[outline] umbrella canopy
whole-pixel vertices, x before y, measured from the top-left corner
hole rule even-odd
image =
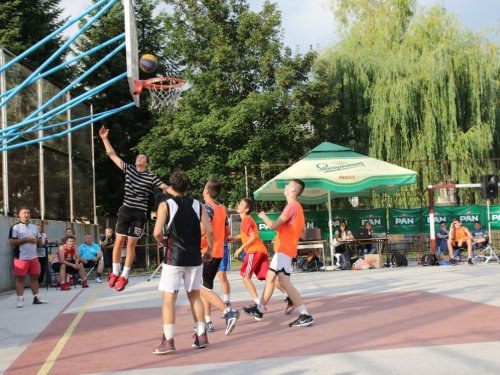
[[[287,200],[283,194],[284,188],[292,179],[297,178],[305,182],[306,188],[297,201],[306,204],[317,204],[326,202],[330,199],[343,197],[364,196],[369,196],[372,192],[393,194],[402,186],[415,183],[417,172],[407,169],[357,153],[351,149],[328,142],[324,142],[312,150],[293,165],[278,175],[254,192],[255,200],[274,201]]]
[[[356,153],[351,149],[331,143],[324,142],[312,150],[293,165],[278,175],[254,192],[254,197],[257,200],[274,201],[287,200],[283,193],[286,185],[293,179],[300,179],[304,182],[306,187],[302,194],[298,197],[298,201],[305,204],[316,204],[328,202],[330,242],[330,249],[332,262],[334,257],[333,232],[333,226],[331,214],[331,199],[343,197],[369,196],[372,192],[394,194],[401,186],[416,183],[416,172],[382,161]]]

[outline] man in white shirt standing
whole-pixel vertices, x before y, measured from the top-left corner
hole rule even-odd
[[[17,297],[17,307],[20,308],[24,307],[24,278],[28,273],[30,276],[30,287],[34,297],[33,302],[35,305],[49,303],[40,299],[38,292],[38,275],[40,272],[40,267],[37,254],[37,244],[42,243],[42,236],[35,224],[30,223],[30,209],[26,207],[21,207],[19,214],[20,221],[11,227],[9,233],[9,244],[14,246],[14,274],[16,277],[15,286]]]

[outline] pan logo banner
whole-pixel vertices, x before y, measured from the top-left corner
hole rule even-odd
[[[371,223],[375,233],[385,233],[388,227],[391,234],[414,234],[430,232],[430,224],[429,207],[406,209],[389,208],[372,209],[332,210],[332,229],[333,235],[340,226],[340,221],[345,221],[352,232],[363,227],[366,221]],[[434,221],[435,231],[439,230],[439,223],[444,220],[448,227],[453,219],[457,217],[470,230],[474,230],[474,221],[480,221],[483,229],[488,230],[487,206],[471,205],[473,206],[436,207],[434,211]],[[304,211],[306,228],[320,228],[324,239],[328,239],[330,235],[328,223],[329,219],[328,211]],[[277,233],[271,230],[256,214],[251,214],[258,228],[261,239],[266,240],[272,240]],[[490,206],[490,221],[492,230],[500,230],[500,206]],[[274,222],[280,214],[267,214]]]

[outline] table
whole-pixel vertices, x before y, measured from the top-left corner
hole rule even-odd
[[[389,250],[388,242],[389,238],[387,237],[373,237],[375,238],[361,239],[357,239],[341,241],[338,241],[338,243],[344,243],[351,249],[352,246],[355,250],[359,246],[370,244],[374,244],[377,248],[377,253],[383,254],[385,249],[386,259],[386,267],[390,267],[390,263]]]
[[[310,241],[299,241],[298,245],[297,246],[297,250],[301,250],[313,248],[322,249],[323,264],[324,263],[326,264],[325,258],[325,254],[324,245],[326,242],[326,240],[312,240]]]

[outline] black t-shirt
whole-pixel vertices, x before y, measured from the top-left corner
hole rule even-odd
[[[167,235],[168,239],[167,250],[165,257],[165,263],[174,266],[190,267],[202,265],[201,246],[201,231],[200,224],[202,208],[200,202],[188,196],[177,196],[166,201],[168,213],[167,222],[164,227],[164,231]]]

